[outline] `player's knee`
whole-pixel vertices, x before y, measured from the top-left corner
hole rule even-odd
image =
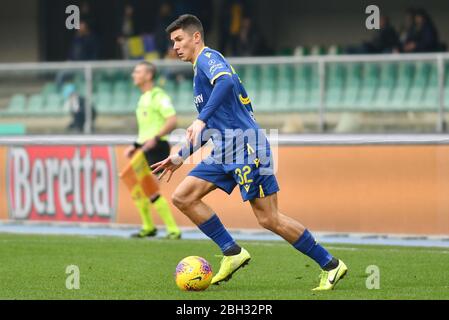
[[[179,194],[175,192],[171,195],[172,204],[173,203],[178,209],[182,209],[181,208],[179,208],[183,206],[185,201],[183,197]]]
[[[278,220],[276,215],[264,215],[258,217],[258,222],[262,227],[271,231],[275,231],[278,225]]]
[[[191,205],[191,201],[188,196],[179,192],[176,192],[176,191],[172,194],[171,198],[172,202],[178,209],[182,211]]]

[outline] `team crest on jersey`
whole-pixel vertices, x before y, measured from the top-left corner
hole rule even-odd
[[[211,53],[209,52],[204,54],[206,55],[205,56],[210,59],[211,57]]]

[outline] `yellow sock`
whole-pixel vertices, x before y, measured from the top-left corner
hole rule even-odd
[[[155,228],[151,213],[150,202],[146,197],[144,197],[139,199],[135,199],[134,202],[140,214],[144,230],[147,231],[153,230]]]
[[[180,233],[180,231],[173,217],[171,210],[167,201],[161,194],[157,199],[157,200],[152,203],[154,207],[165,224],[167,228],[167,232],[170,233]]]

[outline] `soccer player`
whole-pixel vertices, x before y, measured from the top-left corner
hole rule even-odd
[[[142,149],[149,165],[153,164],[164,159],[170,155],[170,146],[167,140],[167,136],[172,130],[176,128],[176,113],[172,105],[170,97],[160,88],[154,85],[156,70],[155,66],[148,62],[144,61],[137,64],[134,69],[132,75],[134,84],[141,90],[142,94],[138,102],[136,112],[138,127],[138,137],[136,142],[125,150],[125,156],[131,158],[138,149]],[[152,206],[161,217],[167,228],[167,238],[172,239],[180,239],[181,233],[172,215],[171,210],[167,201],[163,196],[158,193],[153,195],[149,199],[146,197],[140,197],[133,199],[142,219],[143,225],[140,231],[132,235],[132,237],[140,238],[156,236],[157,230],[153,222],[151,211]]]
[[[211,284],[217,284],[230,279],[234,272],[249,262],[251,257],[248,251],[239,246],[223,225],[215,212],[201,199],[215,189],[219,188],[230,194],[236,185],[239,185],[243,201],[249,201],[253,211],[261,226],[281,236],[295,248],[315,261],[322,269],[319,286],[312,290],[331,290],[347,271],[346,265],[340,260],[332,256],[327,250],[317,243],[312,235],[303,225],[279,211],[277,201],[278,184],[269,161],[262,163],[261,158],[271,154],[270,147],[265,135],[262,142],[235,143],[245,132],[252,131],[257,133],[260,142],[260,128],[253,118],[251,101],[234,70],[220,53],[205,46],[203,28],[199,19],[192,15],[182,15],[167,27],[174,49],[182,61],[187,61],[193,64],[194,74],[194,101],[199,113],[197,118],[188,129],[186,134],[189,145],[162,161],[153,165],[154,172],[162,171],[161,178],[168,173],[167,182],[175,170],[179,168],[185,159],[206,141],[205,131],[213,129],[212,140],[214,144],[214,149],[209,157],[196,166],[180,184],[172,195],[172,201],[198,228],[218,245],[224,254],[219,271],[213,278]],[[229,158],[233,161],[220,161]],[[238,159],[244,158],[243,163]]]

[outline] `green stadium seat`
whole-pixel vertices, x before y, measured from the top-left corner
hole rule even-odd
[[[244,77],[244,68],[242,66],[238,65],[237,66],[233,66],[234,70],[240,79],[243,79]]]
[[[306,56],[310,54],[310,50],[306,47],[302,46],[297,46],[294,50],[293,54],[296,56]]]
[[[41,93],[42,93],[42,95],[46,96],[50,94],[57,94],[58,92],[58,90],[55,82],[47,82],[44,86]]]
[[[260,72],[259,67],[255,65],[247,65],[245,66],[244,67],[244,74],[243,78],[241,78],[243,84],[255,108],[258,108],[258,101],[259,87],[260,77],[259,79]]]
[[[398,67],[398,74],[396,86],[393,91],[392,99],[389,108],[390,111],[406,111],[407,109],[406,105],[413,79],[415,69],[415,65],[412,63],[406,62],[408,63],[400,63]]]
[[[29,97],[27,107],[27,114],[36,115],[42,115],[44,107],[44,99],[42,95],[40,94],[34,94]]]
[[[178,89],[177,100],[175,105],[174,105],[177,112],[184,113],[193,113],[195,110],[195,106],[193,102],[192,84],[191,80],[187,79],[178,84]]]
[[[136,109],[141,95],[141,92],[138,90],[132,90],[128,101],[127,109],[129,113],[135,112]]]
[[[25,95],[21,94],[16,94],[12,96],[11,100],[10,100],[6,110],[4,112],[5,114],[18,115],[24,115],[25,111],[26,102],[26,98]]]
[[[326,51],[324,47],[319,45],[312,45],[310,49],[310,55],[314,56],[321,55],[325,55],[326,53]]]
[[[46,96],[45,103],[44,112],[48,114],[59,114],[64,113],[63,105],[64,103],[62,97],[58,94],[52,93],[54,94],[49,94]]]
[[[336,45],[332,45],[328,47],[327,52],[328,55],[339,55],[343,53],[343,50],[341,46]]]
[[[431,64],[429,63],[418,62],[415,66],[415,72],[406,104],[409,110],[423,111],[423,106],[425,93],[429,82],[429,77],[431,70]]]
[[[293,84],[293,74],[294,66],[289,64],[282,64],[278,66],[277,77],[277,85],[275,105],[275,110],[280,111],[290,111],[292,107],[291,108],[291,103]]]
[[[424,91],[424,95],[422,103],[423,110],[426,110],[431,111],[431,110],[435,111],[439,105],[439,96],[438,77],[438,73],[436,65],[432,65],[431,67],[427,89]]]
[[[317,95],[317,89],[318,91],[318,100],[319,98],[319,88],[317,85],[318,81],[317,68],[310,64],[303,64],[294,66],[293,77],[292,102],[292,111],[301,111],[305,112],[312,111],[313,109],[312,105],[315,105],[315,99]]]
[[[341,104],[342,104],[344,110],[356,110],[357,106],[357,103],[361,89],[362,79],[362,63],[352,63],[347,66],[347,77],[345,89],[343,99]]]
[[[262,65],[260,71],[260,78],[259,83],[260,88],[259,90],[258,101],[255,105],[259,111],[274,111],[275,100],[277,68],[273,65]]]
[[[447,107],[445,108],[449,107],[449,87],[445,87],[444,90],[444,107]]]
[[[326,110],[331,111],[340,110],[342,102],[344,84],[345,76],[345,69],[343,65],[339,63],[337,64],[332,63],[327,66],[326,79],[326,89],[325,102]]]
[[[107,81],[100,81],[97,85],[97,93],[106,93],[111,94],[112,92],[112,87],[111,82]]]
[[[111,103],[110,108],[110,112],[114,114],[125,114],[129,112],[129,95],[121,92],[119,92],[113,94]]]
[[[161,86],[171,98],[173,103],[176,101],[176,93],[177,95],[176,86],[176,82],[173,80],[166,80]]]
[[[359,97],[358,104],[359,110],[366,111],[374,111],[373,105],[378,91],[380,80],[380,71],[378,63],[365,63],[363,67],[363,78],[362,85]]]
[[[128,94],[131,89],[131,84],[129,81],[123,80],[117,80],[119,81],[115,81],[113,85],[113,94]]]
[[[99,113],[108,113],[111,109],[111,94],[104,92],[99,92],[101,93],[94,94],[94,103]]]
[[[396,84],[397,70],[397,63],[382,63],[380,66],[380,76],[379,87],[377,91],[376,96],[372,105],[374,110],[387,110],[388,106],[390,103],[393,89]]]

